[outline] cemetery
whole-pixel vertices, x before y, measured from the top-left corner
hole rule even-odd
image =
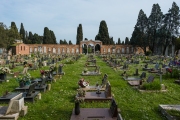
[[[46,119],[51,117],[75,120],[78,120],[83,118],[102,119],[108,118],[109,119],[129,119],[133,118],[136,119],[140,118],[145,119],[152,118],[165,119],[168,115],[167,111],[165,106],[178,106],[179,102],[179,97],[178,93],[180,89],[178,84],[179,78],[179,67],[176,65],[164,66],[158,56],[152,56],[152,59],[156,57],[156,63],[148,63],[149,68],[153,68],[160,71],[157,73],[152,73],[143,69],[146,64],[143,60],[147,58],[143,54],[137,63],[127,62],[127,58],[135,60],[132,55],[127,54],[121,55],[96,55],[92,54],[88,55],[67,55],[57,56],[62,59],[55,59],[48,64],[42,64],[40,68],[38,64],[40,62],[49,61],[54,55],[40,55],[36,54],[29,57],[26,55],[22,55],[20,61],[16,60],[20,56],[13,56],[12,59],[14,67],[8,68],[11,63],[1,65],[1,73],[5,73],[1,77],[1,93],[0,102],[1,106],[8,106],[13,99],[20,94],[23,99],[25,106],[28,106],[28,109],[20,108],[26,113],[22,114],[19,109],[15,115],[11,115],[15,118],[22,119],[29,119],[32,114],[37,115],[31,118],[35,119],[39,117]],[[105,58],[115,63],[117,61],[128,66],[128,70],[115,70],[104,61]],[[86,67],[90,71],[99,68],[102,74],[98,76],[81,76],[80,72]],[[96,60],[96,66],[87,66],[87,61],[90,62]],[[37,69],[32,70],[29,64],[37,64]],[[71,59],[75,60],[73,64],[66,64],[66,62]],[[112,108],[112,100],[115,101],[116,107]],[[168,64],[173,59],[169,57],[170,58],[166,58]],[[117,113],[113,117],[108,111]],[[149,105],[149,100],[153,101],[153,105]],[[3,117],[10,116],[4,113]],[[53,110],[46,109],[50,106]],[[43,111],[43,115],[39,115],[41,111]],[[137,110],[141,108],[144,112]],[[32,106],[40,106],[35,108]],[[76,113],[74,109],[78,109]],[[111,111],[111,109],[115,110]]]
[[[170,114],[172,114],[172,110],[178,108],[179,100],[179,86],[180,70],[178,64],[174,64],[175,62],[172,57],[153,56],[148,56],[149,61],[146,60],[147,56],[143,55],[121,54],[91,54],[87,55],[71,54],[60,55],[48,54],[34,54],[30,55],[17,55],[10,57],[9,62],[3,63],[0,67],[0,77],[1,81],[0,86],[0,102],[1,106],[9,106],[16,96],[20,96],[18,100],[22,101],[23,106],[16,110],[15,108],[16,113],[9,114],[10,109],[15,109],[10,107],[3,108],[2,117],[7,117],[11,119],[37,119],[40,117],[46,119],[53,117],[57,119],[69,119],[73,120],[86,119],[120,119],[118,120],[127,119],[147,119],[156,118],[160,119],[173,118]],[[6,61],[5,57],[1,55],[1,61]],[[148,105],[150,100],[153,105]],[[120,69],[113,69],[118,67]],[[49,107],[53,110],[48,109]],[[144,112],[138,110],[140,109]]]
[[[0,106],[9,106],[16,96],[20,96],[19,98],[21,106],[15,113],[11,114],[6,111],[10,111],[11,107],[2,108],[4,111],[1,117],[7,117],[11,119],[39,119],[37,118],[49,119],[53,118],[58,119],[76,120],[83,119],[106,119],[113,120],[120,119],[118,120],[127,119],[165,119],[169,117],[172,111],[166,110],[170,106],[173,110],[178,108],[180,95],[178,94],[180,90],[179,84],[180,79],[179,68],[178,64],[171,64],[174,62],[172,57],[163,58],[160,56],[147,56],[151,59],[155,59],[155,62],[149,61],[143,62],[147,59],[145,55],[119,54],[94,54],[84,55],[75,54],[73,55],[69,54],[64,55],[46,54],[33,54],[31,55],[19,55],[11,56],[9,62],[2,64],[0,69],[1,71],[0,78],[2,82],[0,84]],[[85,67],[89,71],[98,71],[99,75],[86,75],[82,76],[82,69],[84,73]],[[121,70],[114,69],[109,63],[119,66],[121,65]],[[148,72],[153,69],[159,72]],[[1,56],[1,59],[6,60],[5,56]],[[72,64],[67,61],[73,61]],[[150,68],[150,70],[145,69],[143,68]],[[167,62],[163,62],[165,58]],[[151,105],[150,103],[146,101],[151,101]]]
[[[120,1],[116,0],[111,2],[94,0],[90,1],[85,0],[77,1],[59,1],[53,2],[49,0],[43,1],[29,1],[25,2],[19,1],[11,1],[3,0],[1,4],[0,41],[0,120],[180,120],[180,28],[180,10],[178,6],[180,0],[169,1],[157,0],[154,4],[154,1]],[[152,4],[152,8],[149,12],[148,9]],[[101,20],[98,28],[97,21]],[[20,28],[15,25],[20,23]],[[168,7],[172,1],[172,7]],[[79,23],[78,26],[73,25]]]

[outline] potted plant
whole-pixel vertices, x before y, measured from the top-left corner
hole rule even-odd
[[[11,70],[7,67],[0,67],[0,79],[5,80],[6,79],[6,75],[7,73],[11,73]]]
[[[78,97],[84,97],[85,95],[85,90],[82,89],[78,89],[77,91]]]
[[[24,74],[26,75],[20,76],[17,78],[16,79],[18,83],[19,81],[19,85],[21,88],[25,86],[25,85],[29,85],[31,82],[31,75],[28,73]]]

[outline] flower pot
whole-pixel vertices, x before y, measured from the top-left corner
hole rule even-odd
[[[76,103],[75,104],[75,115],[79,115],[80,113],[80,103],[78,102]]]
[[[0,76],[1,81],[2,80],[6,80],[6,73],[1,73]]]
[[[24,82],[19,82],[19,87],[22,88],[26,85],[25,84]]]

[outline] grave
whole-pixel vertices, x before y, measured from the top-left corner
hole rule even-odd
[[[80,113],[79,115],[75,115],[75,114],[74,110],[75,111],[73,108],[72,114],[70,120],[117,120],[117,117],[121,116],[118,109],[118,106],[115,100],[113,98],[111,101],[110,108],[80,108]],[[121,119],[118,120],[122,120],[122,116]]]
[[[37,70],[38,68],[37,63],[33,63],[35,64],[31,64],[33,65],[28,68],[30,70]]]
[[[6,73],[1,73],[0,76],[0,83],[5,82],[7,77]]]
[[[57,71],[53,71],[53,75],[64,75],[65,73],[63,71],[63,65],[59,65],[58,70]]]
[[[24,116],[28,113],[27,112],[28,107],[26,106],[24,106],[24,98],[22,97],[22,93],[21,93],[17,95],[11,99],[7,107],[5,106],[0,106],[0,119],[7,120],[17,120],[19,116]]]
[[[80,75],[85,76],[92,76],[101,75],[100,68],[101,67],[97,66],[96,65],[95,70],[89,71],[88,70],[84,71],[86,70],[82,71],[82,74]]]
[[[137,68],[134,75],[134,76],[138,76],[139,75],[138,70]]]
[[[107,82],[105,89],[105,91],[101,91],[100,95],[99,93],[98,95],[96,91],[88,92],[85,93],[84,101],[86,102],[99,101],[107,101],[112,100],[113,96],[111,94],[111,86],[109,82]]]
[[[31,83],[36,85],[34,89],[36,91],[40,91],[45,92],[47,90],[47,86],[46,82],[47,76],[46,78],[42,78],[42,82],[35,84],[37,83],[33,82],[35,83]],[[26,85],[23,87],[19,87],[15,88],[15,91],[25,92],[28,91],[31,85]]]
[[[146,77],[146,73],[144,71],[139,77],[135,76],[131,76],[123,77],[124,80],[131,81],[139,81]]]
[[[23,92],[22,97],[24,97],[24,100],[28,102],[34,102],[35,97],[39,94],[39,91],[34,91],[34,89],[36,85],[36,83],[34,83],[30,85],[28,90],[26,91],[28,92]],[[5,103],[9,102],[10,100],[11,99],[20,93],[18,92],[10,92],[12,93],[7,92],[2,96],[0,98],[0,102]]]
[[[161,105],[160,103],[159,108],[159,109],[164,116],[169,120],[179,120],[180,118],[180,116],[178,115],[177,116],[175,114],[180,114],[178,113],[180,113],[180,105]],[[176,113],[174,114],[172,114],[170,113],[173,113],[168,111],[173,111],[174,112]]]
[[[97,91],[98,87],[100,88],[100,91],[104,91],[106,86],[106,84],[108,81],[107,80],[107,76],[108,78],[107,74],[105,74],[102,80],[102,82],[100,86],[97,82],[97,84],[93,86],[89,86],[89,82],[88,85],[83,85],[83,87],[81,86],[78,87],[86,91]],[[86,83],[87,82],[83,83],[86,84]]]
[[[148,64],[145,64],[143,69],[141,70],[146,71],[152,70],[150,69],[152,68],[148,68]]]

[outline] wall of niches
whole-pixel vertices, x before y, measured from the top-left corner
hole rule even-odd
[[[37,53],[37,52],[41,53],[45,53],[50,54],[48,53],[59,54],[77,54],[82,53],[82,45],[86,43],[83,43],[79,45],[68,45],[52,44],[24,44],[27,46],[28,50],[27,49],[26,54],[29,53],[29,54],[32,53]],[[106,54],[110,53],[110,54],[114,53],[121,54],[128,54],[137,53],[135,54],[143,53],[143,50],[139,47],[134,48],[130,45],[103,45],[100,43],[94,43],[94,45],[99,44],[100,46],[100,53],[102,54]],[[20,45],[19,48],[15,48],[18,50],[22,49]],[[92,44],[92,42],[88,42],[85,44],[89,45],[87,44]],[[19,52],[20,51],[17,51],[17,55]],[[24,51],[24,46],[23,49]]]

